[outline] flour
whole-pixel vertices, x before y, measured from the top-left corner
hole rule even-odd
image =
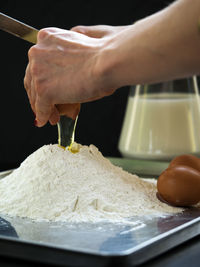
[[[103,156],[94,145],[86,146],[81,146],[79,152],[74,154],[55,145],[47,145],[42,147],[32,154],[22,163],[20,167],[5,178],[0,181],[0,213],[15,216],[27,217],[38,220],[43,220],[77,222],[84,221],[97,222],[101,220],[121,221],[135,215],[144,215],[148,214],[161,215],[168,213],[174,213],[182,211],[182,209],[169,206],[159,201],[156,196],[156,180],[151,180],[147,181],[139,178],[111,164],[109,160],[103,157]]]

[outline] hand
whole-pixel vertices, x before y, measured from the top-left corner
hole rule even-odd
[[[104,77],[104,73],[98,63],[99,56],[108,39],[104,38],[100,39],[87,36],[73,31],[69,31],[56,28],[46,28],[38,32],[38,40],[37,44],[31,47],[28,54],[29,58],[29,63],[27,67],[24,82],[31,106],[36,116],[37,126],[41,127],[49,121],[52,124],[56,124],[59,120],[60,114],[73,115],[70,117],[75,117],[80,109],[80,105],[75,103],[81,103],[98,99],[104,96],[111,94],[116,88],[112,88],[110,84],[109,79]]]

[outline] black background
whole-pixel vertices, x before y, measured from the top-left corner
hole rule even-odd
[[[31,45],[27,42],[19,39],[7,33],[0,31],[0,36],[1,44],[0,48],[1,70],[1,90],[0,121],[1,125],[0,138],[0,170],[13,168],[17,166],[30,154],[44,144],[57,143],[57,126],[53,127],[49,125],[42,128],[38,128],[34,126],[34,117],[29,104],[23,84],[23,79],[25,70],[27,63],[27,52]],[[131,24],[135,21],[153,13],[167,6],[173,0],[125,0],[109,1],[81,0],[72,1],[66,0],[50,1],[15,1],[1,0],[0,7],[0,11],[39,29],[45,27],[53,26],[68,29],[76,25],[94,25],[98,24],[119,25],[124,25]],[[105,156],[119,156],[118,144],[129,88],[125,87],[119,89],[112,95],[101,100],[90,103],[83,104],[81,110],[76,131],[76,141],[87,145],[92,143],[96,145]]]

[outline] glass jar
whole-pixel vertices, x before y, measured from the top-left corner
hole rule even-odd
[[[119,149],[123,157],[143,159],[170,160],[177,155],[189,153],[191,154],[200,155],[200,103],[198,85],[196,76],[186,79],[182,79],[155,84],[145,85],[138,85],[135,87],[131,87],[124,120],[119,142]]]

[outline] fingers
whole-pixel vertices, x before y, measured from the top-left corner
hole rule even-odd
[[[36,96],[35,84],[31,74],[30,67],[30,63],[29,63],[26,69],[24,80],[24,86],[26,90],[29,100],[31,107],[35,115],[36,116],[35,121],[36,126],[40,127],[44,125],[48,120],[49,119],[49,115],[48,112],[53,108],[46,104],[41,104],[44,106],[40,107],[42,100],[40,97]]]
[[[46,98],[43,98],[43,95],[40,96],[36,91],[36,87],[34,83],[34,81],[31,75],[30,66],[30,64],[28,64],[24,80],[24,85],[33,111],[36,115],[35,124],[36,126],[41,127],[45,125],[49,120],[50,124],[54,125],[59,121],[60,117],[60,115],[65,115],[75,120],[77,115],[80,111],[80,104],[61,104],[56,107],[55,105],[48,103]]]
[[[60,115],[58,110],[55,106],[53,110],[53,111],[49,119],[50,124],[53,125],[57,124],[60,118]]]
[[[48,103],[43,97],[38,96],[37,95],[35,104],[36,118],[36,126],[41,127],[45,125],[49,120],[50,118],[53,114],[55,112],[54,107],[53,105]],[[54,122],[54,119],[53,120]]]
[[[52,117],[52,123],[53,123],[57,120],[59,120],[59,115],[54,111],[53,113],[54,105],[50,104],[50,100],[46,96],[46,91],[42,85],[41,87],[42,81],[40,74],[42,72],[40,68],[35,67],[35,62],[36,61],[32,60],[33,53],[38,53],[36,50],[36,46],[33,46],[29,51],[29,63],[26,69],[25,77],[24,80],[24,84],[29,100],[32,109],[35,114],[36,118],[35,119],[35,125],[39,127],[43,126],[44,125],[48,122],[49,118]]]
[[[35,95],[35,91],[30,88],[33,88],[34,87],[34,83],[30,73],[30,64],[28,64],[26,70],[24,80],[24,86],[28,96],[31,107],[34,113],[36,113],[35,106],[35,101],[36,97]]]
[[[29,90],[29,96],[30,94],[29,100],[30,98],[29,102],[30,100],[31,107],[34,113],[36,113],[35,104],[36,97],[35,90]],[[31,83],[31,88],[34,88],[34,82],[32,78]]]

